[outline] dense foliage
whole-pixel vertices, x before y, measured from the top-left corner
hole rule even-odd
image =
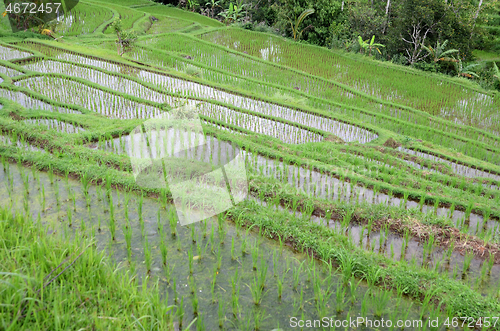
[[[223,0],[216,1],[182,0],[155,0],[170,5],[176,5],[217,19],[228,24],[236,23],[247,29],[269,32],[289,37],[294,37],[293,23],[306,9],[314,9],[314,14],[307,16],[301,23],[300,29],[304,32],[299,36],[302,42],[333,48],[339,48],[354,52],[363,51],[363,46],[358,42],[359,36],[363,40],[370,39],[375,35],[375,42],[385,46],[378,52],[369,53],[380,60],[388,60],[399,64],[410,65],[426,71],[440,72],[454,76],[461,75],[454,63],[459,59],[465,63],[475,60],[473,53],[474,49],[491,51],[495,51],[498,43],[498,31],[489,28],[488,24],[494,25],[499,13],[498,0],[489,1],[463,0],[458,1],[436,0],[389,0],[376,2],[364,0],[347,1],[339,0],[241,0],[237,1]],[[494,72],[492,64],[488,62],[474,69],[478,74],[480,84],[486,88],[493,88],[497,85],[492,77]],[[453,55],[454,61],[434,61],[431,54],[424,48],[435,48],[447,40],[447,49],[454,49],[458,51]]]

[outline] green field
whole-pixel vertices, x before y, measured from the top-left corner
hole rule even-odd
[[[295,320],[347,320],[358,317],[365,320],[356,330],[473,330],[500,329],[500,286],[500,98],[470,80],[428,73],[355,54],[313,46],[268,34],[231,27],[196,13],[139,0],[82,1],[55,27],[53,38],[28,33],[10,34],[4,19],[1,23],[0,58],[0,238],[1,330],[170,330],[290,330]],[[120,17],[124,29],[137,34],[137,41],[121,57],[111,22]],[[475,56],[482,61],[495,61],[494,53],[476,51]],[[382,320],[409,321],[407,327],[381,325]],[[202,221],[179,206],[197,211]],[[322,329],[352,329],[333,325]],[[216,191],[202,191],[212,184]],[[431,325],[439,317],[440,326]]]

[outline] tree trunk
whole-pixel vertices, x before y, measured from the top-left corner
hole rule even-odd
[[[382,34],[385,34],[385,32],[389,22],[389,18],[388,16],[390,5],[390,0],[387,0],[386,8],[385,13],[386,18],[385,19],[385,23],[383,27]]]
[[[484,0],[480,0],[478,6],[477,10],[475,14],[474,19],[472,26],[470,38],[471,41],[473,35],[473,31],[475,27],[477,19],[479,15],[483,1]]]

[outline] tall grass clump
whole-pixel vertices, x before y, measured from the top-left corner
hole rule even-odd
[[[4,329],[20,329],[43,330],[84,329],[91,325],[98,329],[116,329],[124,330],[137,323],[134,316],[151,316],[146,319],[141,319],[141,326],[147,329],[156,328],[173,331],[171,307],[165,302],[157,300],[158,287],[154,284],[145,290],[139,288],[136,283],[130,279],[130,275],[118,270],[115,264],[109,260],[104,252],[98,252],[90,240],[80,239],[73,240],[47,235],[44,228],[38,225],[31,219],[19,216],[13,217],[9,210],[1,209],[0,230],[2,234],[3,252],[0,256],[0,264],[6,268],[0,274],[0,282],[5,285],[0,292],[0,313]],[[78,291],[65,291],[65,284],[78,284]],[[100,293],[98,301],[93,299],[97,289]],[[96,316],[108,316],[113,318],[96,318]],[[26,251],[35,253],[27,256]],[[127,305],[121,306],[124,301]],[[39,266],[33,269],[33,265]]]

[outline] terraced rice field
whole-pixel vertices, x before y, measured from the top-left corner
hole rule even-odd
[[[425,74],[295,42],[266,34],[225,27],[204,16],[140,0],[110,1],[83,1],[62,20],[58,30],[65,42],[35,39],[0,44],[0,200],[6,212],[27,218],[46,227],[45,231],[69,238],[87,237],[95,240],[97,247],[146,285],[158,281],[159,303],[170,307],[174,328],[196,330],[289,330],[295,320],[365,318],[359,329],[446,330],[445,321],[469,316],[477,329],[500,329],[500,325],[485,327],[484,322],[500,315],[500,153],[499,100],[468,82]],[[140,33],[136,47],[122,57],[116,54],[115,38],[108,25],[118,16],[126,27]],[[185,225],[180,212],[180,202],[204,216],[202,221]],[[366,321],[380,321],[391,320],[393,327],[373,327]],[[212,183],[217,189],[212,197],[199,193]],[[8,305],[0,305],[0,317],[12,313]],[[397,320],[410,321],[406,327],[396,326]],[[464,329],[460,323],[448,329]],[[438,317],[440,326],[431,324]]]

